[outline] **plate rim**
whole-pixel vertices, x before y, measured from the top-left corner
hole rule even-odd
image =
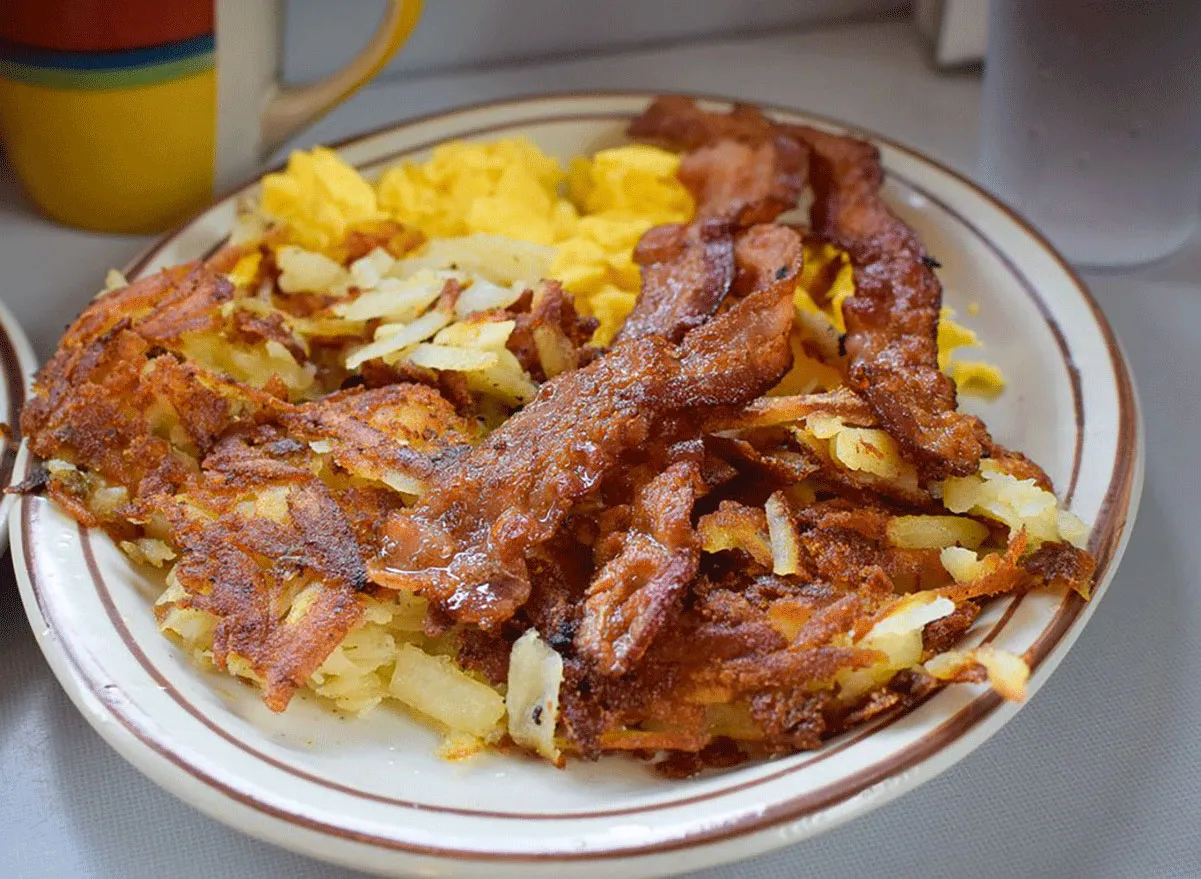
[[[6,411],[2,413],[2,422],[8,426],[0,438],[0,490],[16,485],[22,471],[16,466],[19,452],[23,445],[19,421],[20,412],[32,386],[33,378],[38,368],[38,361],[23,328],[5,302],[0,299],[0,382],[3,386],[7,397]],[[0,523],[6,522],[17,502],[17,496],[5,493],[0,496]],[[8,547],[8,529],[0,527],[0,556]]]
[[[1116,389],[1119,430],[1113,476],[1098,518],[1118,516],[1109,534],[1102,565],[1106,586],[1115,572],[1137,510],[1143,472],[1144,436],[1132,374],[1110,325],[1081,278],[1034,226],[974,181],[919,150],[865,128],[796,108],[763,103],[765,111],[799,115],[816,123],[852,133],[908,155],[914,161],[934,168],[989,202],[1016,224],[1030,241],[1056,262],[1091,312],[1108,351]],[[889,771],[884,780],[900,774],[899,783],[870,797],[859,797],[853,809],[840,809],[835,822],[825,822],[819,830],[838,824],[888,801],[945,770],[975,748],[1012,717],[1020,707],[1008,704],[988,704],[978,709],[979,717],[965,730],[975,736],[961,734]],[[798,815],[778,814],[744,827],[745,821],[724,829],[723,836],[698,838],[687,833],[678,840],[652,844],[643,849],[615,848],[609,852],[590,850],[579,855],[595,862],[606,863],[684,849],[693,852],[758,837],[825,812],[859,792],[852,792],[842,799]],[[661,92],[622,90],[612,91],[546,93],[476,103],[427,114],[353,135],[328,145],[334,149],[347,148],[382,135],[396,133],[428,122],[447,121],[481,110],[498,110],[564,100],[646,99]],[[1078,635],[1100,599],[1101,593],[1075,610],[1056,633],[1035,671],[1031,694],[1046,679]],[[254,186],[261,174],[227,192],[149,246],[128,268],[134,273],[191,227],[211,207]],[[180,791],[182,786],[169,784],[131,754],[139,748],[152,748],[145,740],[118,747],[112,739],[113,727],[110,721],[101,732],[135,766],[193,805],[200,805]],[[78,668],[73,672],[51,662],[57,677],[90,723],[100,729],[93,706],[71,690],[80,683]],[[14,551],[14,562],[31,622],[36,609],[30,605],[37,590],[34,560],[23,558],[19,564]],[[420,846],[407,847],[394,844],[389,848],[411,854],[455,860],[480,860],[478,850],[433,851]],[[17,536],[21,527],[28,524],[29,499],[25,499],[11,518],[14,550],[25,543]],[[537,862],[562,865],[579,857],[506,855],[502,857],[534,867]],[[690,94],[700,100],[727,103],[737,100],[720,95]],[[256,833],[252,828],[238,827],[285,846],[278,834]],[[970,705],[1001,700],[989,692],[975,698]],[[48,657],[54,638],[39,636],[39,644]],[[263,811],[263,816],[290,824],[297,816],[282,816]],[[797,797],[772,802],[773,810],[790,805]],[[380,841],[359,840],[363,844],[378,848]],[[325,834],[338,828],[302,830]],[[177,762],[173,771],[186,774],[186,769]],[[528,124],[533,120],[517,119],[514,124]],[[566,113],[554,113],[555,118],[566,118]],[[217,787],[220,796],[231,796]],[[775,843],[781,845],[788,841],[784,837]],[[864,786],[870,792],[876,782]],[[742,856],[728,853],[726,859]]]

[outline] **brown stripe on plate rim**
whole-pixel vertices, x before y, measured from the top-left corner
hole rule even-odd
[[[232,798],[280,818],[340,836],[387,847],[460,858],[520,860],[531,860],[623,857],[645,852],[665,851],[744,834],[795,818],[843,800],[929,754],[914,750],[926,745],[930,753],[958,737],[1001,703],[993,693],[976,698],[968,707],[979,706],[962,731],[949,731],[947,725],[968,713],[963,710],[901,754],[893,755],[884,767],[870,767],[862,773],[826,787],[830,798],[819,803],[812,799],[823,791],[790,800],[749,822],[740,818],[701,834],[684,834],[678,839],[644,847],[587,854],[498,855],[459,850],[441,851],[358,833],[339,827],[325,825],[281,810],[227,787],[214,779],[200,779],[214,784]],[[1116,465],[1101,515],[1094,527],[1094,550],[1102,562],[1097,569],[1105,575],[1124,531],[1126,507],[1133,489],[1133,457],[1138,435],[1131,382],[1107,322],[1079,277],[1064,264],[1065,269],[1090,306],[1107,342],[1119,389],[1119,416],[1121,428]],[[1031,665],[1036,667],[1048,655],[1079,614],[1085,603],[1068,597],[1031,650]],[[1063,265],[1063,261],[1032,226],[963,176],[911,149],[876,135],[874,139],[898,148],[960,180],[1009,215]],[[37,572],[28,541],[32,499],[25,499],[22,528],[26,536],[26,563],[31,576]],[[146,740],[107,700],[101,700],[133,733],[162,754],[156,742]],[[196,770],[173,757],[173,762],[196,777]],[[45,611],[34,575],[30,577],[41,608]],[[150,251],[154,253],[173,238],[169,236]],[[434,114],[426,119],[455,115],[451,113]],[[492,128],[512,127],[512,121]],[[562,115],[544,121],[563,121]],[[380,130],[389,131],[407,126],[401,125]],[[796,114],[787,108],[770,108]],[[372,135],[368,134],[355,138],[356,142]],[[82,671],[77,659],[73,663],[78,671]],[[522,124],[533,124],[534,120],[521,120]],[[596,118],[597,114],[587,114],[587,118]],[[630,92],[620,97],[635,97]],[[1106,538],[1097,542],[1103,531]],[[617,118],[629,118],[624,112]],[[844,130],[857,131],[847,125]],[[715,97],[705,100],[726,100]]]

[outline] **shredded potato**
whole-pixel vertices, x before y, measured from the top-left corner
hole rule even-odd
[[[401,279],[393,278],[382,278],[375,289],[368,290],[352,301],[336,304],[332,309],[337,314],[348,321],[364,321],[378,318],[411,319],[433,304],[438,298],[448,281],[456,276],[452,274],[423,270]]]
[[[800,569],[800,556],[801,550],[799,536],[786,500],[781,492],[777,492],[770,496],[765,505],[765,512],[769,533],[773,563],[773,573],[780,575],[796,574]]]
[[[431,311],[406,324],[386,324],[377,329],[375,341],[350,352],[346,359],[346,367],[353,370],[367,361],[403,351],[411,346],[430,338],[450,322],[450,315],[440,311]]]
[[[975,667],[982,667],[989,682],[1001,696],[1012,701],[1024,701],[1026,694],[1026,687],[1030,673],[1029,666],[1021,657],[989,645],[984,645],[973,650],[965,651],[948,651],[934,657],[925,664],[926,670],[937,678],[948,681],[961,679]]]
[[[987,527],[971,519],[954,516],[930,515],[898,516],[891,519],[888,526],[888,538],[895,546],[913,549],[938,549],[958,545],[975,550],[989,536]]]
[[[1087,530],[1077,517],[1061,509],[1054,495],[1035,484],[1034,479],[1019,479],[1004,470],[1002,465],[991,459],[981,460],[979,472],[973,476],[948,478],[942,484],[942,500],[948,510],[957,513],[968,513],[989,518],[1007,525],[1013,531],[1024,530],[1033,544],[1048,541],[1065,540],[1082,547],[1087,538]]]
[[[513,645],[510,656],[506,702],[509,734],[515,742],[531,749],[552,762],[560,760],[560,752],[554,741],[559,709],[559,692],[563,677],[563,659],[541,639],[537,630],[530,628]]]
[[[389,693],[399,701],[439,722],[452,731],[467,734],[483,740],[495,740],[501,733],[500,723],[505,714],[504,698],[492,688],[457,668],[449,658],[442,656],[431,656],[412,644],[404,644],[395,653],[395,667],[389,686]]]
[[[469,348],[429,344],[419,344],[408,354],[406,359],[413,364],[437,370],[471,372],[486,370],[497,365],[499,358],[496,353]]]
[[[901,598],[885,617],[876,623],[859,642],[857,646],[877,651],[883,657],[873,665],[840,673],[838,677],[840,699],[851,700],[872,688],[887,682],[897,671],[915,666],[920,663],[923,645],[922,634],[925,625],[953,613],[955,606],[949,599],[928,593],[917,593]]]

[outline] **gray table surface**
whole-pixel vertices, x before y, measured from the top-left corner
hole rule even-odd
[[[1118,578],[1080,640],[1051,680],[1008,726],[966,760],[911,794],[824,836],[752,861],[695,874],[711,879],[811,876],[1201,876],[1201,523],[1197,452],[1201,436],[1195,380],[1201,379],[1201,236],[1157,265],[1085,275],[1123,342],[1139,384],[1148,430],[1147,476],[1141,514]],[[69,703],[34,645],[6,562],[0,583],[0,877],[321,877],[354,875],[252,840],[198,813],[153,785],[102,743]],[[491,71],[376,83],[326,118],[300,141],[307,145],[431,110],[498,97],[552,90],[622,88],[695,90],[788,104],[838,116],[907,142],[970,174],[975,167],[979,77],[935,74],[907,26],[884,22]],[[83,234],[54,227],[35,216],[4,172],[0,187],[0,296],[14,310],[43,358],[110,266],[120,265],[145,244],[143,239]]]

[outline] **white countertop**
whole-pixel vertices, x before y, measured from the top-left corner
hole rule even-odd
[[[1125,347],[1140,387],[1148,432],[1147,476],[1141,514],[1118,577],[1079,642],[1049,682],[1009,725],[963,762],[909,795],[826,835],[751,862],[696,874],[711,879],[817,876],[1201,876],[1201,664],[1201,481],[1196,460],[1201,428],[1195,381],[1201,378],[1201,238],[1196,237],[1179,254],[1150,267],[1085,275]],[[541,91],[629,88],[707,91],[794,106],[843,118],[906,142],[971,175],[975,166],[979,80],[974,74],[934,74],[908,25],[883,22],[471,73],[375,83],[302,137],[303,146],[445,107]],[[257,842],[197,813],[141,776],[95,735],[64,696],[33,641],[6,564],[0,581],[0,877],[37,877],[325,877],[354,875]],[[0,166],[0,296],[19,317],[41,357],[101,282],[107,268],[124,264],[146,241],[63,230],[36,217]]]

